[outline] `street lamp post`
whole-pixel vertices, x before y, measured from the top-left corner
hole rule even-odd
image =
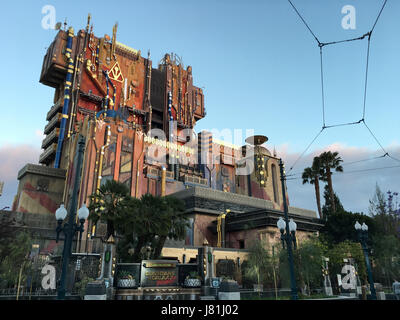
[[[65,287],[66,277],[68,270],[69,259],[71,254],[73,238],[78,230],[80,233],[80,239],[84,228],[83,226],[89,214],[89,211],[85,204],[78,210],[78,217],[81,225],[76,224],[77,195],[80,182],[80,175],[82,164],[85,142],[84,137],[80,135],[78,142],[78,151],[76,165],[76,171],[71,202],[69,208],[69,214],[68,221],[62,226],[63,221],[67,215],[67,210],[62,203],[55,213],[58,224],[56,231],[57,235],[56,241],[58,242],[60,232],[64,233],[65,237],[62,260],[62,268],[57,299],[60,300],[64,300],[66,291]]]
[[[355,227],[355,228],[357,232],[360,243],[361,243],[364,254],[367,269],[368,279],[370,286],[371,296],[372,300],[377,300],[377,298],[374,284],[372,275],[370,262],[369,259],[367,243],[366,244],[368,237],[368,227],[364,222],[362,225],[357,221],[356,220]]]
[[[292,219],[288,220],[288,208],[286,198],[285,174],[282,159],[280,159],[279,162],[281,179],[282,187],[282,193],[284,209],[284,220],[281,218],[278,220],[277,225],[281,233],[281,239],[284,246],[285,241],[286,242],[288,254],[288,259],[290,272],[292,300],[298,300],[296,281],[294,272],[294,268],[292,248],[292,242],[295,249],[296,249],[296,239],[295,234],[297,227],[296,223]]]

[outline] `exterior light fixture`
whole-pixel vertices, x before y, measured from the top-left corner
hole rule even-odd
[[[366,266],[367,267],[368,281],[370,285],[371,296],[372,300],[377,300],[377,298],[373,279],[371,269],[371,265],[370,265],[368,249],[367,243],[368,237],[368,226],[364,223],[361,225],[357,220],[354,226],[357,232],[359,241],[361,244],[363,250]]]

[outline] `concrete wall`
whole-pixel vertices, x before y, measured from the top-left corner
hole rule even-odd
[[[42,214],[50,213],[54,214],[60,204],[61,204],[64,190],[65,174],[65,170],[52,168],[39,165],[27,164],[19,171],[18,176],[19,184],[16,198],[13,207],[13,211],[25,212],[44,213]]]

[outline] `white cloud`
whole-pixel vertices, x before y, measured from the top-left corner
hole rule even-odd
[[[11,208],[14,197],[17,192],[18,183],[17,176],[20,169],[28,163],[38,163],[39,156],[41,152],[39,148],[29,145],[4,145],[0,147],[0,181],[4,181],[3,195],[0,198],[0,209],[8,205]]]

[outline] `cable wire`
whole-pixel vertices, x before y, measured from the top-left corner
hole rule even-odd
[[[343,162],[342,165],[347,165],[345,166],[353,164],[358,163],[369,161],[378,159],[383,158],[390,155],[387,154],[389,153],[385,153],[384,155],[371,158],[365,159],[349,162]]]
[[[381,9],[373,26],[371,30],[371,34],[374,29],[378,21],[385,6],[387,2],[387,0],[385,0]]]
[[[355,38],[343,40],[330,42],[326,43],[320,43],[319,46],[321,47],[329,45],[337,44],[345,42],[349,42],[353,41],[362,40],[371,33],[367,33],[362,36]]]
[[[354,122],[352,122],[340,124],[325,126],[324,125],[324,129],[326,129],[330,128],[343,126],[354,125],[358,124],[364,121],[363,120],[362,118],[361,120]]]
[[[303,22],[307,28],[313,36],[320,46],[321,43],[309,26],[303,18],[299,12],[296,8],[291,1],[292,0],[288,0],[288,1],[295,11],[300,18]]]
[[[367,90],[368,75],[369,61],[370,49],[370,45],[371,33],[369,33],[368,41],[367,56],[366,68],[365,79],[364,95],[363,108],[363,115],[362,119],[366,118],[365,117],[366,102]]]
[[[384,149],[382,145],[367,125],[365,121],[366,99],[367,95],[368,73],[369,66],[370,44],[371,36],[374,29],[381,15],[383,10],[386,6],[387,0],[385,0],[378,15],[370,32],[367,33],[362,36],[355,38],[331,42],[324,43],[320,42],[315,34],[302,16],[297,9],[293,4],[291,0],[287,0],[317,42],[320,49],[321,90],[322,102],[322,115],[323,125],[321,130],[314,138],[304,151],[303,151],[290,168],[289,172],[292,170],[299,160],[303,157],[305,153],[310,147],[322,132],[324,129],[342,126],[354,125],[359,124],[362,122],[366,127],[375,140],[384,152],[384,155],[376,158],[388,156],[396,161],[400,162],[400,159],[393,157]],[[325,119],[325,98],[324,85],[323,62],[323,54],[322,50],[324,46],[347,42],[361,40],[368,36],[367,59],[366,63],[365,80],[364,88],[363,111],[363,115],[362,119],[356,122],[352,122],[334,125],[326,126]],[[373,159],[366,159],[353,162],[353,163],[371,160]],[[297,174],[293,174],[289,176],[293,176]],[[291,179],[297,179],[296,177]]]
[[[383,147],[382,145],[373,133],[366,123],[364,119],[363,122],[365,126],[368,130],[372,136],[381,148],[386,155],[387,152]]]
[[[289,171],[290,172],[294,167],[297,162],[302,158],[305,153],[310,147],[322,132],[323,132],[324,128],[322,128],[319,132],[314,138],[311,142],[307,147],[301,154],[293,164],[290,168]]]
[[[398,166],[390,166],[374,168],[370,168],[357,170],[350,171],[340,172],[341,175],[344,174],[358,173],[363,172],[374,171],[379,170],[396,168],[400,168],[400,165],[396,165]],[[303,178],[301,177],[297,177],[293,178],[287,178],[286,180],[290,181],[291,180],[299,180]],[[332,172],[332,176],[333,175],[339,174],[336,172]]]
[[[323,68],[323,61],[322,46],[320,46],[320,64],[321,82],[322,100],[323,121],[323,129],[325,126],[325,102],[324,85]]]

